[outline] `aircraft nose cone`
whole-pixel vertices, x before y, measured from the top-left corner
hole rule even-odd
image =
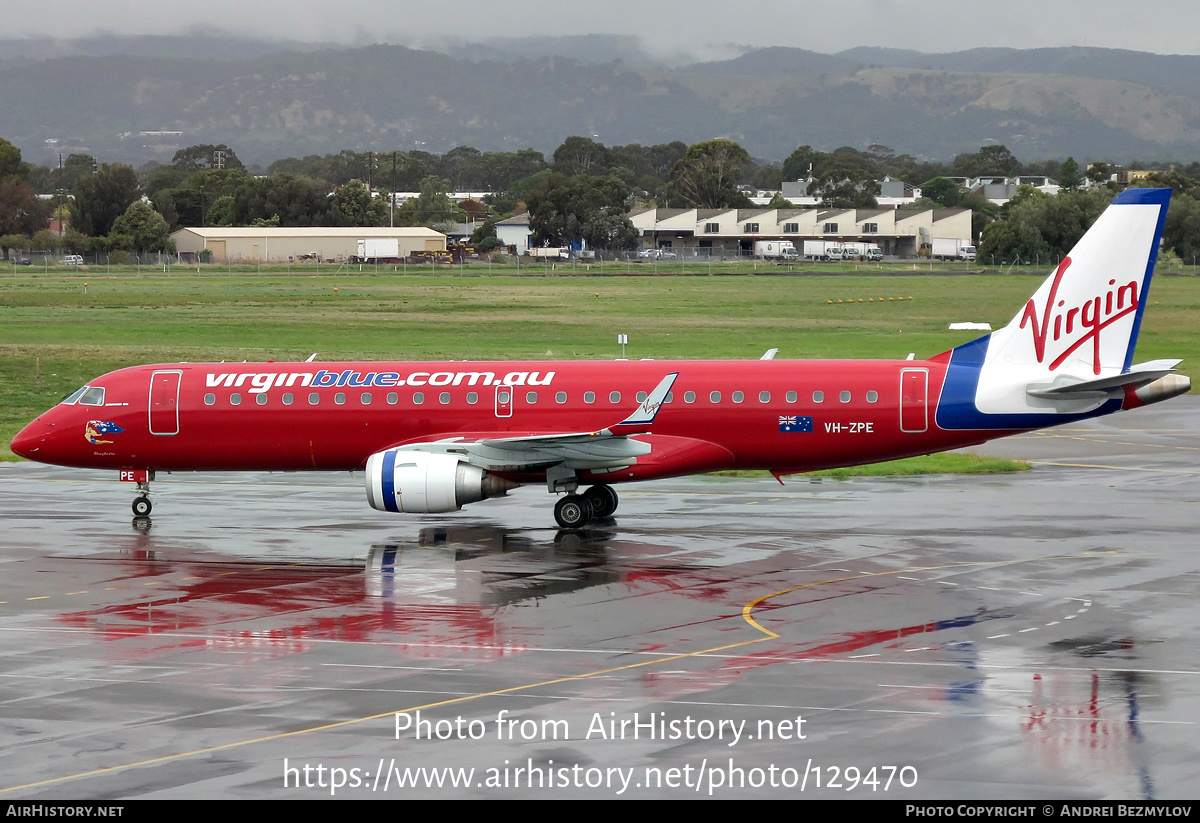
[[[13,453],[28,459],[36,460],[46,435],[51,431],[51,427],[39,419],[25,426],[13,439],[10,446]]]

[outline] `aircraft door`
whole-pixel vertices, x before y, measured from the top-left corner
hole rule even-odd
[[[495,402],[495,416],[499,418],[511,418],[513,410],[513,387],[505,384],[496,385]]]
[[[901,376],[900,426],[902,432],[916,433],[925,432],[928,426],[927,397],[928,373],[927,369],[902,369]]]
[[[151,376],[149,399],[149,429],[151,434],[162,436],[171,436],[179,433],[178,403],[182,372],[178,369],[169,371],[155,371]]]

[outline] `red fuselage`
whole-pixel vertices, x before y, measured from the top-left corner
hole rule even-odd
[[[372,454],[397,446],[453,438],[469,440],[602,430],[621,421],[668,372],[680,374],[649,431],[634,436],[652,445],[653,451],[604,483],[734,468],[792,472],[866,463],[960,447],[1012,432],[940,430],[934,421],[947,364],[937,361],[609,361],[385,363],[187,363],[132,367],[106,374],[87,385],[104,390],[54,407],[26,426],[12,443],[13,452],[41,462],[86,468],[163,470],[358,470]]]

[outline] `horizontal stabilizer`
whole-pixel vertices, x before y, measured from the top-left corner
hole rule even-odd
[[[1166,375],[1173,373],[1180,360],[1162,359],[1135,365],[1127,372],[1106,377],[1082,380],[1066,375],[1061,376],[1050,384],[1031,384],[1027,389],[1027,393],[1034,397],[1054,399],[1095,392],[1103,392],[1128,386],[1140,386],[1154,381]]]

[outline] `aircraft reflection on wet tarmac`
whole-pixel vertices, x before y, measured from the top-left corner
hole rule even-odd
[[[282,758],[311,754],[481,765],[549,756],[557,762],[639,765],[734,757],[742,764],[912,765],[920,783],[890,798],[1186,797],[1195,790],[1195,728],[1200,711],[1198,580],[1193,501],[1198,422],[1178,416],[1141,431],[1063,431],[1053,439],[1014,441],[1008,447],[1104,450],[1102,455],[1051,454],[1056,465],[1014,478],[831,482],[687,481],[624,493],[621,517],[583,532],[557,533],[543,528],[539,505],[515,492],[499,517],[392,519],[374,512],[352,520],[344,514],[357,493],[330,482],[264,478],[249,486],[217,482],[165,488],[153,523],[105,520],[108,488],[47,467],[3,467],[0,503],[6,513],[0,584],[0,711],[0,767],[8,797],[115,796],[298,796],[278,779]],[[791,743],[620,742],[613,748],[583,737],[584,717],[611,712],[756,719],[805,716],[811,738]],[[571,721],[569,741],[398,744],[383,714],[420,707],[436,717],[493,717],[501,708],[525,719]],[[86,501],[63,517],[45,511],[51,498]],[[523,796],[430,789],[424,796]],[[123,766],[166,756],[168,761],[134,770]],[[224,746],[218,760],[192,753]],[[721,796],[769,796],[749,789]],[[817,796],[847,796],[824,787]]]

